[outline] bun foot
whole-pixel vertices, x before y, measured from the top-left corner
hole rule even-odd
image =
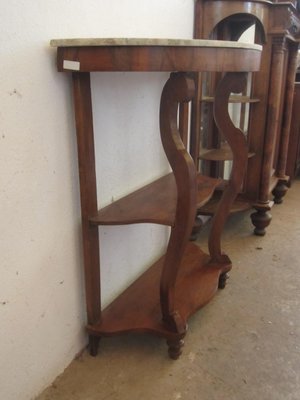
[[[263,236],[267,233],[266,232],[265,228],[270,224],[272,217],[270,213],[266,210],[257,210],[255,213],[251,214],[251,218],[252,222],[255,227],[254,232],[255,235],[259,236]]]
[[[182,348],[184,345],[184,340],[182,339],[170,339],[172,340],[167,340],[168,350],[169,355],[171,359],[176,360],[179,358],[182,353]]]
[[[100,337],[89,335],[89,344],[88,346],[90,355],[94,357],[96,357],[98,354],[98,349],[99,345]]]
[[[224,289],[226,286],[227,281],[229,278],[229,276],[227,272],[223,273],[222,273],[219,278],[218,287],[220,289]]]
[[[276,204],[280,204],[283,202],[283,198],[287,192],[288,190],[287,184],[280,181],[279,182],[275,188],[273,189],[272,193],[274,197],[274,203]]]

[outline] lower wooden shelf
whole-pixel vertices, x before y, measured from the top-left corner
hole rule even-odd
[[[229,213],[232,214],[249,210],[253,208],[270,210],[274,204],[274,201],[270,200],[267,202],[262,204],[258,202],[252,201],[246,195],[241,193],[235,199],[230,209]],[[222,180],[211,197],[208,202],[198,208],[198,214],[203,215],[211,216],[215,214],[221,198],[223,191],[228,184],[228,181]],[[273,174],[270,179],[269,193],[271,193],[276,186],[278,182],[279,178]]]
[[[170,329],[162,320],[162,315],[160,306],[159,283],[164,261],[164,255],[102,312],[101,321],[95,325],[88,325],[87,330],[91,335],[100,336],[111,336],[116,334],[134,332],[147,332],[168,338],[179,335]],[[222,264],[217,265],[210,263],[210,257],[206,254],[196,245],[188,242],[177,279],[175,291],[176,303],[176,309],[185,322],[192,313],[194,313],[208,302],[213,297],[217,290],[220,275],[231,268],[231,264],[228,259]]]
[[[231,95],[229,98],[229,103],[257,103],[261,101],[257,98],[251,98],[248,96],[235,95]],[[208,102],[213,103],[215,99],[214,98],[213,96],[203,96],[201,100],[203,102]]]
[[[232,151],[230,147],[227,143],[225,143],[219,148],[215,148],[211,149],[205,148],[201,149],[200,153],[199,160],[216,161],[228,161],[233,160],[233,155]],[[248,158],[251,158],[255,156],[255,153],[249,151],[248,154]]]
[[[204,215],[214,215],[219,204],[222,195],[222,191],[216,191],[213,197],[203,206],[199,208],[198,209],[198,213]],[[245,199],[242,195],[238,195],[234,201],[230,209],[230,214],[232,214],[248,210],[252,208],[252,205],[249,200]]]

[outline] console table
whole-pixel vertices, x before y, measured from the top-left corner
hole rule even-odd
[[[65,39],[51,41],[51,45],[57,48],[57,67],[60,72],[72,72],[79,164],[86,299],[90,353],[96,356],[100,337],[131,332],[149,332],[165,338],[168,344],[170,357],[175,359],[179,357],[187,329],[187,318],[210,300],[219,287],[224,287],[231,264],[230,259],[221,252],[221,233],[232,202],[240,188],[247,160],[247,145],[242,132],[233,125],[228,114],[228,99],[231,92],[241,92],[245,84],[247,71],[258,71],[260,64],[261,46],[223,41],[140,39]],[[173,171],[150,184],[99,210],[97,204],[94,139],[90,79],[90,73],[101,71],[170,71],[171,75],[163,89],[160,107],[160,127],[162,144]],[[220,179],[209,178],[197,173],[194,163],[186,148],[188,133],[188,105],[195,93],[194,75],[200,71],[211,71],[228,72],[218,86],[215,104],[215,120],[232,149],[234,166],[231,177],[216,212],[208,241],[209,254],[204,253],[199,247],[189,241],[197,209],[211,198],[215,188],[221,183]],[[101,311],[99,249],[98,226],[130,224],[153,223],[171,226],[171,233],[165,255],[152,266],[105,309]]]

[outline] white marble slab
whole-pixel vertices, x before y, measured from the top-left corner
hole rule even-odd
[[[260,51],[262,50],[262,46],[254,44],[243,43],[232,41],[187,39],[161,39],[139,38],[76,38],[72,39],[54,39],[49,42],[52,47],[69,47],[100,46],[104,47],[115,46],[163,46],[202,47],[225,48],[250,49]]]

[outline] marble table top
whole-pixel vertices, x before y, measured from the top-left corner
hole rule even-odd
[[[249,49],[261,51],[262,50],[262,46],[255,44],[244,43],[233,41],[211,40],[187,39],[179,39],[137,38],[76,38],[72,39],[54,39],[49,42],[52,47],[80,47],[103,46],[101,47],[110,46],[162,46],[195,47],[204,47],[240,49]]]

